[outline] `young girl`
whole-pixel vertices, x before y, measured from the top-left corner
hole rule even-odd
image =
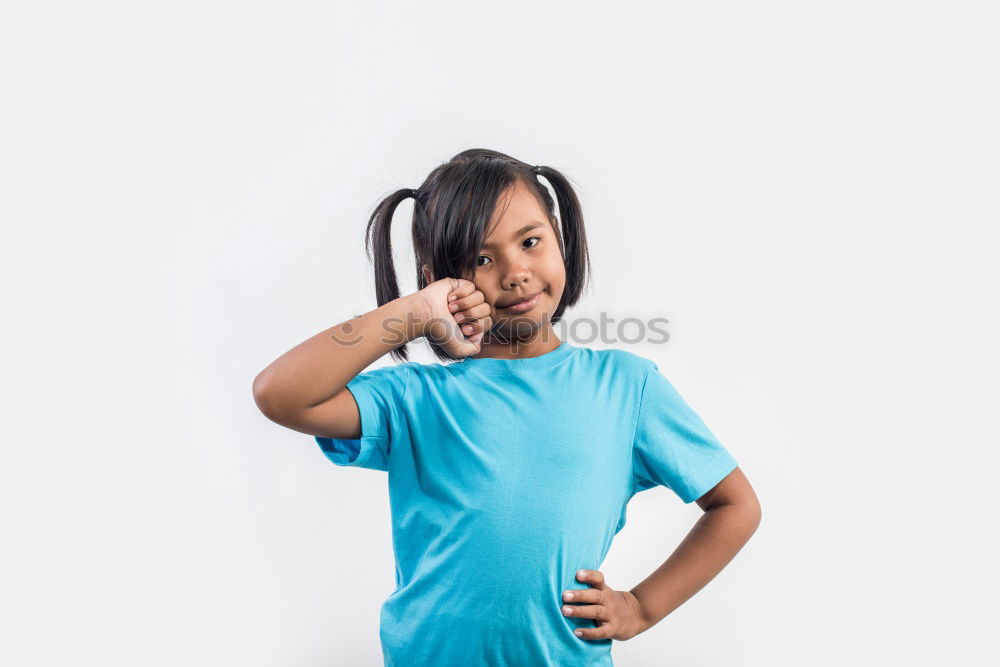
[[[268,419],[313,436],[330,462],[388,472],[397,587],[381,607],[380,639],[386,665],[476,666],[481,665],[612,665],[611,640],[626,640],[650,628],[698,591],[730,561],[757,528],[761,512],[755,494],[735,461],[651,361],[625,350],[595,350],[558,340],[553,325],[581,296],[590,268],[580,203],[566,178],[554,168],[531,166],[495,151],[469,149],[434,170],[417,190],[400,189],[379,204],[367,225],[367,247],[374,255],[378,308],[313,336],[273,361],[254,381],[254,399]],[[673,555],[644,581],[628,590],[612,588],[597,569],[626,520],[626,504],[635,493],[661,484],[688,503],[696,500],[705,513]],[[400,296],[390,248],[390,221],[398,203],[414,196],[413,233],[419,291]],[[407,362],[406,343],[425,336],[440,363]],[[361,372],[386,353],[402,363]],[[537,176],[547,178],[559,202],[559,220],[552,197]]]

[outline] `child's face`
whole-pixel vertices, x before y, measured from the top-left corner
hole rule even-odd
[[[554,225],[535,197],[523,183],[517,181],[498,200],[496,211],[487,228],[486,237],[475,261],[475,275],[471,279],[490,305],[494,331],[522,336],[547,326],[560,301],[565,285],[565,267]],[[537,299],[526,308],[506,308],[513,303],[537,295]]]
[[[475,261],[474,276],[463,276],[473,282],[491,307],[492,330],[509,340],[532,335],[548,324],[561,299],[566,280],[565,267],[553,221],[549,220],[544,210],[530,190],[517,180],[499,199],[493,215],[487,227],[486,237]],[[539,298],[526,309],[511,309],[504,306],[537,294]],[[425,280],[428,284],[438,279],[425,263],[422,268]]]

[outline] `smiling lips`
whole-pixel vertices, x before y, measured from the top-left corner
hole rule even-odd
[[[534,307],[539,299],[542,292],[536,294],[523,301],[501,308],[503,310],[514,313],[522,313],[527,311]]]

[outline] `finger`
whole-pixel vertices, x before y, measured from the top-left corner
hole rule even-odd
[[[477,320],[463,323],[460,328],[463,334],[467,337],[476,333],[483,334],[488,327],[482,320]]]
[[[582,603],[593,604],[602,602],[600,598],[601,594],[599,590],[592,588],[584,589],[569,589],[563,592],[563,601],[567,603]]]
[[[577,577],[579,580],[587,583],[594,587],[602,590],[606,588],[604,576],[599,570],[581,570],[577,572]]]
[[[473,331],[480,330],[485,334],[489,332],[493,325],[493,321],[490,317],[486,317],[481,319],[474,322],[468,324],[474,327]]]
[[[474,354],[478,353],[481,348],[481,343],[484,333],[480,332],[473,335],[468,338],[469,343],[475,346],[472,352]]]
[[[461,298],[466,297],[476,291],[476,287],[474,283],[464,279],[452,278],[452,288],[449,292],[448,301],[451,302]]]
[[[603,621],[609,620],[608,611],[607,607],[597,604],[591,604],[587,605],[563,605],[562,612],[564,616],[586,618]]]
[[[491,327],[493,321],[489,314],[479,317],[469,318],[464,315],[455,318],[460,326],[464,326],[468,324],[487,329]]]
[[[483,303],[455,313],[455,317],[456,321],[461,322],[469,320],[481,319],[491,314],[490,305]]]
[[[460,356],[470,356],[474,354],[478,354],[481,350],[481,342],[484,334],[480,332],[468,338],[465,343],[460,345],[459,348]]]
[[[578,637],[584,640],[593,640],[610,638],[613,633],[611,629],[611,624],[604,624],[603,626],[594,628],[586,627],[574,630],[574,634]]]
[[[450,296],[449,309],[453,312],[461,311],[473,306],[481,304],[485,302],[485,297],[482,292],[477,289],[470,294],[460,297],[453,293],[452,295],[457,297],[452,301]]]

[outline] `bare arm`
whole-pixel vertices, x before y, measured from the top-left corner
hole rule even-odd
[[[257,375],[253,383],[253,396],[261,412],[273,421],[294,430],[324,437],[360,438],[360,417],[356,403],[349,391],[344,391],[346,384],[372,363],[395,348],[423,335],[423,326],[429,319],[428,308],[424,299],[416,293],[393,300],[374,310],[341,323],[317,334],[284,353]]]
[[[761,518],[761,508],[756,495],[742,471],[738,467],[711,490],[695,501],[705,511],[688,534],[666,561],[649,576],[630,591],[638,601],[643,619],[640,632],[650,628],[675,610],[712,580],[735,556],[757,529]]]
[[[416,338],[427,336],[442,347],[447,354],[459,358],[479,352],[483,334],[491,325],[491,307],[472,281],[454,278],[443,278],[410,295],[398,298],[374,310],[318,333],[280,356],[257,375],[253,383],[253,396],[260,410],[271,420],[296,431],[329,438],[359,439],[362,435],[359,409],[350,391],[345,389],[348,383],[378,358]],[[460,330],[458,320],[468,332]]]

